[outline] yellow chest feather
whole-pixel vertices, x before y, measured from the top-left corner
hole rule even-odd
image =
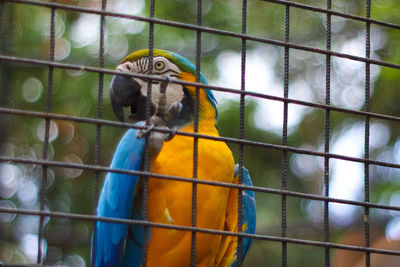
[[[149,178],[149,195],[148,204],[150,221],[177,225],[192,226],[192,183],[188,182],[174,181],[163,179]],[[149,265],[170,266],[183,266],[190,265],[191,232],[152,228],[152,239],[149,244]],[[225,182],[233,182],[234,164],[232,153],[224,142],[202,139],[198,139],[198,150],[197,179]],[[194,138],[176,135],[171,141],[165,143],[158,156],[151,161],[152,172],[162,174],[189,178],[193,178],[193,148]],[[197,184],[197,220],[196,224],[198,227],[223,230],[225,222],[225,215],[230,189],[225,187]],[[208,266],[214,262],[221,240],[221,236],[197,233],[197,248],[196,252],[199,266]],[[201,132],[210,135],[218,136],[218,131],[211,126],[211,131]],[[191,126],[181,130],[189,132],[194,132]],[[155,240],[164,240],[159,243]]]

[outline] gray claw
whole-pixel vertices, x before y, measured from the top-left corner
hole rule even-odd
[[[168,134],[166,134],[159,132],[154,132],[151,132],[149,139],[153,154],[156,155],[160,152]],[[160,127],[160,128],[169,129],[168,127],[162,126],[164,127]]]
[[[148,127],[146,128],[148,129],[140,130],[137,134],[137,138],[140,139],[146,136],[150,133],[151,133],[151,132],[155,126],[156,125],[152,124]]]
[[[175,136],[177,131],[177,127],[173,127],[172,129],[172,133],[165,134],[165,141],[169,141]]]
[[[172,80],[170,76],[171,75],[165,75],[161,77],[165,79],[165,81],[162,81],[167,84],[172,82]]]
[[[170,114],[174,115],[178,113],[181,112],[182,108],[183,108],[182,103],[178,102],[175,102],[171,104],[168,110],[168,113],[172,113]]]
[[[181,103],[179,102],[173,102],[168,109],[163,115],[163,119],[168,122],[177,114],[181,111],[183,107]]]

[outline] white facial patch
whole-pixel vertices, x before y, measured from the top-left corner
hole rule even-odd
[[[179,67],[171,62],[167,58],[158,56],[153,58],[153,75],[161,77],[169,75],[172,78],[177,79],[180,72]],[[122,72],[126,72],[147,74],[148,64],[148,58],[144,57],[137,60],[133,62],[125,62],[117,66],[117,70]],[[166,103],[167,109],[173,102],[181,102],[184,96],[183,86],[179,84],[170,83],[167,87],[166,94]],[[153,81],[152,86],[152,102],[156,107],[159,100],[160,90],[160,83],[157,81]],[[148,84],[146,80],[135,78],[136,81],[140,84],[141,90],[142,95],[147,96]],[[163,66],[163,68],[156,68],[160,66]]]
[[[183,85],[171,83],[167,85],[166,94],[166,107],[169,108],[172,103],[177,102],[181,102],[184,96],[183,87],[181,86]],[[152,101],[155,106],[157,106],[158,100],[159,102],[160,90],[160,84],[153,84],[152,87]],[[143,87],[141,90],[142,94],[146,96],[147,96],[147,84],[146,82],[146,87],[143,91]]]
[[[169,75],[172,78],[177,78],[180,71],[178,67],[167,59],[163,57],[155,57],[153,60],[155,66],[158,62],[163,62],[165,68],[161,69],[153,69],[153,74],[160,77]],[[183,86],[179,84],[169,83],[166,90],[166,103],[167,109],[173,102],[181,102],[184,96]],[[160,82],[156,81],[153,81],[152,86],[152,102],[156,107],[159,100],[160,90]],[[145,96],[147,96],[148,86],[146,80],[136,79],[141,86],[141,93]]]

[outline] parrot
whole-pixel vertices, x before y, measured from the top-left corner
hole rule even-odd
[[[153,49],[151,72],[154,77],[164,78],[158,80],[115,74],[112,79],[110,87],[110,99],[113,112],[120,121],[125,121],[124,108],[130,109],[129,119],[139,126],[145,126],[146,114],[146,101],[149,101],[151,116],[149,120],[151,126],[147,130],[131,128],[127,130],[119,142],[113,156],[110,168],[139,171],[144,171],[144,156],[146,152],[146,141],[149,148],[149,168],[151,173],[193,179],[194,137],[176,134],[177,130],[189,133],[195,133],[195,104],[196,87],[173,83],[173,79],[196,83],[196,67],[186,58],[176,53],[159,49]],[[95,224],[96,238],[92,238],[92,266],[142,266],[144,250],[144,239],[147,235],[146,266],[191,266],[192,232],[158,227],[147,227],[149,234],[145,234],[144,225],[106,222],[98,220]],[[192,226],[192,183],[188,182],[154,177],[150,175],[147,179],[147,215],[149,221],[163,224],[181,226]],[[143,205],[143,179],[137,175],[107,172],[97,206],[97,216],[125,219],[144,220]],[[238,189],[197,183],[196,226],[200,228],[238,232]],[[239,165],[235,165],[232,153],[225,142],[198,137],[197,150],[197,179],[236,184],[239,184]],[[234,236],[196,232],[195,256],[196,266],[237,266],[237,255],[238,237]],[[211,90],[198,88],[198,133],[215,137],[219,136],[217,125],[218,117],[217,102]],[[143,49],[126,56],[116,68],[117,73],[149,74],[149,49]],[[253,190],[242,190],[242,232],[254,235],[256,226],[256,204]],[[240,258],[244,259],[253,242],[252,238],[242,237]],[[242,166],[243,185],[253,186],[248,170]],[[153,126],[174,130],[167,134],[151,130]],[[200,72],[200,81],[203,85],[208,83],[204,75]],[[147,100],[149,82],[151,82],[151,97]]]

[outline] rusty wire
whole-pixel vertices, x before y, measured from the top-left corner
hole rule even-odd
[[[32,159],[0,156],[0,162],[7,162],[40,165],[43,169],[42,185],[40,192],[40,210],[0,208],[0,212],[40,216],[38,255],[37,264],[43,264],[43,252],[40,244],[43,237],[44,217],[54,217],[93,221],[100,221],[144,226],[145,228],[158,227],[192,232],[191,265],[195,267],[196,257],[196,232],[238,237],[238,266],[242,265],[241,246],[242,238],[248,238],[280,242],[282,246],[282,266],[287,266],[287,243],[324,247],[325,266],[330,266],[330,250],[334,248],[365,252],[366,266],[370,266],[370,253],[376,253],[400,256],[400,251],[389,250],[370,247],[370,237],[369,212],[371,208],[400,211],[399,206],[371,203],[369,193],[370,181],[369,166],[373,165],[400,169],[400,164],[386,162],[370,159],[369,155],[370,131],[370,119],[374,118],[399,122],[400,117],[374,113],[369,110],[370,88],[370,66],[375,65],[400,69],[399,64],[377,60],[370,57],[370,28],[371,24],[400,30],[400,25],[372,19],[370,18],[371,6],[370,0],[366,0],[366,16],[362,17],[331,10],[331,0],[327,0],[326,9],[283,0],[262,0],[285,6],[285,40],[281,41],[253,36],[246,33],[247,17],[247,1],[243,0],[242,11],[242,32],[238,33],[202,26],[202,0],[197,1],[196,25],[154,18],[154,0],[152,0],[149,17],[129,15],[106,10],[106,0],[103,0],[101,10],[51,2],[46,2],[27,0],[2,0],[1,5],[5,2],[51,8],[50,51],[49,60],[10,56],[0,50],[0,61],[46,66],[49,68],[47,98],[45,112],[40,112],[0,107],[0,114],[45,118],[46,126],[42,159]],[[108,126],[127,128],[143,129],[147,127],[112,121],[102,119],[102,100],[104,75],[116,74],[116,71],[104,68],[104,41],[105,21],[107,17],[125,18],[150,23],[149,43],[150,57],[152,57],[155,24],[186,29],[196,31],[196,83],[171,79],[170,82],[196,87],[194,133],[176,131],[177,135],[190,136],[194,138],[193,179],[151,173],[147,156],[144,171],[132,171],[103,167],[100,160],[101,148],[101,127]],[[134,220],[99,217],[94,215],[48,211],[44,209],[46,198],[47,170],[49,166],[70,168],[94,171],[95,175],[94,184],[94,204],[97,205],[98,191],[98,180],[101,173],[111,172],[137,175],[146,181],[150,177],[193,183],[192,203],[192,226],[180,226],[150,222],[145,214],[144,220]],[[247,234],[240,231],[234,232],[200,228],[196,226],[197,184],[204,184],[237,189],[240,195],[243,189],[282,196],[282,237],[260,234]],[[99,15],[101,21],[99,67],[54,62],[54,14],[56,9],[66,10]],[[96,118],[87,118],[51,113],[51,99],[53,72],[55,68],[87,71],[97,73],[99,77]],[[237,89],[200,84],[201,33],[208,33],[241,39],[241,88]],[[50,120],[63,120],[96,125],[96,147],[94,164],[79,164],[48,160],[48,145]],[[282,97],[253,92],[250,88],[245,88],[246,58],[246,41],[251,41],[284,47],[284,92]],[[217,137],[197,133],[198,115],[198,91],[200,87],[240,95],[240,115],[239,138]],[[320,54],[326,56],[326,88],[324,104],[298,100],[289,98],[289,51],[295,49]],[[197,179],[197,141],[201,138],[239,144],[239,184],[226,183]],[[345,58],[365,63],[365,109],[361,111],[331,106],[330,97],[331,57]],[[244,139],[245,100],[247,96],[278,101],[284,104],[282,145],[259,142]],[[322,109],[325,113],[324,152],[315,151],[288,146],[287,140],[288,104],[293,104]],[[281,189],[242,185],[243,167],[243,151],[246,146],[253,146],[282,151],[282,184]],[[322,201],[324,206],[324,241],[317,241],[287,237],[287,210],[286,201],[288,197]],[[331,153],[329,146],[331,122],[329,118],[332,111],[364,117],[365,125],[365,152],[362,158]],[[338,203],[364,207],[365,246],[352,246],[330,242],[329,221],[329,203]],[[292,191],[287,188],[288,152],[310,155],[324,159],[324,184],[323,195],[317,195]],[[364,164],[364,201],[354,201],[329,197],[329,159],[345,160]],[[302,45],[290,42],[290,8],[297,8],[325,14],[327,27],[325,49]],[[365,22],[366,45],[365,57],[331,51],[331,20],[332,16],[358,21]],[[161,81],[163,80],[150,74],[121,74],[129,76]],[[242,200],[238,197],[238,229],[242,228]],[[144,236],[144,266],[146,265],[148,234]],[[172,133],[172,131],[155,127],[154,131]],[[144,195],[147,199],[146,186],[144,186]],[[147,211],[146,199],[143,206]],[[149,118],[149,108],[145,111]],[[151,95],[151,85],[148,93]]]

